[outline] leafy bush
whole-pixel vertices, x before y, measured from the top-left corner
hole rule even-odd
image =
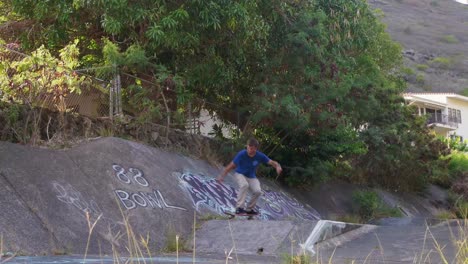
[[[397,208],[392,208],[384,204],[383,202],[376,192],[372,191],[355,191],[353,194],[353,200],[357,205],[356,210],[363,222],[365,222],[371,219],[389,217],[402,217],[401,211]]]
[[[428,65],[424,64],[417,64],[416,67],[418,70],[424,71],[428,69],[429,67]]]
[[[453,151],[449,156],[450,160],[448,166],[450,175],[452,175],[452,177],[456,177],[460,175],[465,172],[468,172],[468,153],[464,152],[457,151]]]
[[[442,171],[431,178],[432,182],[446,188],[454,188],[458,190],[463,193],[462,189],[465,189],[465,175],[468,175],[468,153],[456,150],[452,150],[451,154],[441,157],[442,161],[448,165],[446,171]]]
[[[415,73],[413,69],[408,67],[403,67],[401,70],[403,74],[405,74],[407,76],[414,75]]]
[[[417,74],[416,78],[416,82],[420,84],[424,84],[425,80],[425,78],[424,74]]]
[[[366,220],[373,218],[378,208],[380,207],[381,201],[376,192],[370,191],[357,191],[353,193],[353,200],[357,205],[357,213],[364,219],[368,219]]]
[[[430,61],[430,63],[438,67],[442,68],[447,69],[452,65],[453,65],[453,61],[449,58],[445,57],[437,57]]]
[[[404,111],[398,111],[387,113],[386,119],[380,119],[375,121],[375,125],[369,126],[367,130],[363,130],[361,134],[367,145],[368,152],[356,159],[351,181],[368,185],[380,186],[386,189],[405,191],[419,191],[424,189],[427,185],[432,177],[436,177],[446,169],[446,161],[439,158],[448,154],[447,145],[430,134],[424,120],[417,118],[416,124],[408,122],[401,122],[402,116],[407,115],[413,115],[415,109],[408,109]],[[384,120],[389,123],[383,123]]]
[[[449,146],[450,149],[453,150],[460,151],[468,153],[468,142],[467,140],[461,141],[461,139],[460,137],[456,135],[452,135],[452,137],[450,138],[441,138],[442,141]]]

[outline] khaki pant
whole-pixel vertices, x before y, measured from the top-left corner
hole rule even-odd
[[[244,208],[246,197],[247,197],[248,189],[250,189],[251,193],[251,197],[246,209],[253,209],[256,205],[258,198],[263,194],[261,189],[259,180],[256,178],[249,178],[239,173],[235,173],[234,178],[239,188],[238,191],[238,195],[237,199],[236,208]]]

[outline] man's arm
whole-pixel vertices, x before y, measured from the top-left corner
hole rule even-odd
[[[216,179],[218,182],[223,182],[225,176],[232,170],[236,168],[236,165],[231,161],[225,168],[223,171]]]
[[[278,175],[281,174],[282,170],[282,169],[281,165],[277,162],[273,160],[270,159],[268,163],[271,166],[275,168]]]

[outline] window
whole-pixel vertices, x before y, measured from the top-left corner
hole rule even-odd
[[[456,109],[448,108],[448,121],[451,122],[457,123],[461,123],[461,111]]]

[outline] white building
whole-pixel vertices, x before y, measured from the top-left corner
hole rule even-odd
[[[458,136],[463,140],[468,139],[468,97],[459,95],[454,93],[405,93],[404,98],[408,105],[414,105],[417,107],[418,115],[428,115],[428,124],[437,134],[445,137]]]
[[[215,137],[215,127],[217,127],[218,131],[222,133],[224,137],[229,138],[233,138],[232,131],[238,128],[234,125],[229,123],[222,120],[218,116],[215,112],[211,113],[206,109],[201,109],[198,115],[192,118],[187,122],[186,127],[186,131],[190,133],[203,135],[209,137]]]

